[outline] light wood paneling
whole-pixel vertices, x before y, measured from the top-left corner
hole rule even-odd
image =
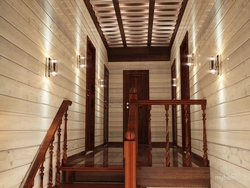
[[[1,144],[0,149],[0,180],[1,178],[0,187],[18,187],[37,150],[61,103],[65,99],[72,100],[73,104],[69,107],[68,136],[68,156],[73,155],[84,151],[85,147],[85,117],[86,73],[85,69],[77,70],[76,63],[77,55],[86,56],[86,37],[89,36],[96,49],[96,110],[95,114],[96,118],[96,129],[95,146],[103,144],[103,89],[98,86],[98,78],[103,78],[104,72],[104,64],[107,64],[107,53],[100,37],[95,30],[95,26],[87,12],[84,2],[80,0],[65,1],[53,0],[4,0],[0,2],[0,76],[0,99],[1,103],[0,108],[0,140]],[[47,56],[58,60],[59,66],[59,71],[57,77],[45,78],[45,62]]]
[[[230,1],[223,0],[209,1],[200,1],[190,0],[188,4],[179,30],[171,52],[171,63],[176,58],[177,70],[180,70],[179,47],[185,34],[188,30],[189,44],[189,53],[194,53],[196,66],[190,68],[190,94],[193,99],[203,98],[207,99],[207,108],[206,112],[208,151],[211,168],[211,187],[247,187],[250,185],[248,175],[249,177],[249,136],[250,132],[248,124],[249,120],[249,71],[250,67],[249,42],[250,37],[249,30],[250,26],[249,24],[250,12],[249,14],[250,3],[248,0]],[[195,109],[191,109],[192,129],[192,151],[198,155],[202,155],[202,127],[200,126],[201,118],[200,113]],[[209,57],[218,55],[221,54],[222,64],[222,75],[220,76],[209,74],[208,69]],[[178,139],[181,139],[181,126],[178,124]],[[177,81],[178,98],[180,96],[180,88],[179,81]],[[177,75],[177,79],[180,80],[180,75]],[[177,144],[181,145],[180,140]]]

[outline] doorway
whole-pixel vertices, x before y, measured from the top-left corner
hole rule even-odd
[[[128,113],[129,111],[127,107],[127,103],[129,102],[129,92],[130,88],[134,87],[137,89],[138,97],[139,100],[149,100],[149,70],[124,70],[123,73],[123,140],[125,140],[125,134],[127,130],[128,122]],[[148,120],[147,107],[148,106],[144,105],[138,107],[138,144],[145,145],[143,144],[148,144]]]
[[[189,100],[190,98],[190,94],[189,75],[189,66],[187,65],[188,47],[188,32],[187,32],[184,38],[180,47],[180,68],[181,86],[181,99],[184,100]],[[182,147],[183,151],[185,151],[186,141],[186,136],[185,117],[185,113],[184,106],[183,104],[181,109],[182,123]],[[189,144],[191,150],[191,138],[190,119],[190,109],[189,105],[187,110],[188,114],[188,120],[187,127],[188,125]]]
[[[108,143],[108,124],[109,118],[108,120],[109,112],[109,71],[105,65],[104,67],[104,145],[107,145]]]
[[[177,147],[177,107],[176,105],[172,105],[172,124],[173,140],[173,146],[176,147]],[[177,95],[176,92],[176,64],[175,59],[171,67],[171,98],[172,100],[176,100]]]
[[[86,69],[86,101],[85,126],[85,150],[86,152],[94,149],[95,135],[95,70],[96,54],[96,50],[88,36],[87,39],[87,50]]]

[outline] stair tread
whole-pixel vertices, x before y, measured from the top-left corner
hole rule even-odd
[[[102,183],[96,183],[94,184],[90,183],[92,184],[88,183],[75,183],[71,184],[62,184],[57,188],[124,188],[124,184],[118,184],[104,183],[106,184]]]
[[[82,165],[76,165],[72,166],[68,166],[60,167],[60,170],[67,171],[108,171],[106,172],[111,171],[124,171],[124,167],[122,166],[112,166],[104,167],[100,165],[101,166],[97,166],[97,165],[93,167],[90,167]]]

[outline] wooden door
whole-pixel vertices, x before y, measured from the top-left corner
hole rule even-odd
[[[187,32],[180,47],[180,62],[181,80],[181,99],[184,100],[188,100],[190,99],[190,95],[189,76],[189,66],[187,65],[188,47],[188,34]],[[186,142],[186,136],[185,117],[185,113],[184,106],[182,106],[182,149],[185,150]],[[189,142],[190,150],[191,148],[191,138],[190,119],[190,107],[188,107],[188,126]]]
[[[123,139],[125,139],[124,136],[127,130],[128,122],[128,113],[129,111],[127,107],[127,104],[129,100],[129,92],[130,88],[134,87],[137,89],[138,97],[139,101],[141,99],[148,100],[149,98],[149,71],[147,70],[124,70],[123,73]],[[138,144],[148,144],[148,122],[147,107],[145,106],[139,106],[138,109]]]
[[[94,141],[95,135],[95,65],[96,57],[95,59],[96,52],[95,48],[89,38],[87,38],[87,51],[86,70],[86,103],[85,130],[85,151],[93,150],[94,149],[94,145],[95,139]]]
[[[177,147],[177,107],[176,105],[172,105],[172,124],[173,140],[173,146]],[[171,67],[171,81],[172,79],[171,84],[172,82],[171,86],[172,90],[171,88],[172,97],[171,95],[172,100],[176,100],[176,66],[175,59]]]
[[[107,145],[108,143],[108,124],[109,118],[108,120],[109,112],[109,72],[106,66],[104,68],[104,144]]]

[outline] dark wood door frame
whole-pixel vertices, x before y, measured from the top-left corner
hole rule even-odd
[[[108,119],[109,115],[109,72],[108,68],[104,65],[104,145],[107,145],[108,143],[108,127],[109,117]]]
[[[189,66],[187,65],[188,47],[188,32],[187,32],[184,38],[180,47],[180,68],[181,86],[181,99],[184,100],[189,100],[190,98],[190,94],[189,75]],[[185,118],[185,113],[184,106],[182,106],[181,115],[182,113],[182,147],[183,151],[185,151],[186,141],[186,137]],[[188,107],[188,128],[189,140],[190,152],[191,150],[191,138],[190,119],[190,107]]]
[[[138,99],[150,100],[149,99],[149,70],[124,70],[123,73],[123,140],[125,140],[125,134],[127,130],[128,122],[128,112],[127,103],[129,100],[129,89],[132,87],[136,87],[138,92]],[[147,106],[143,105],[145,106],[139,106],[138,109],[139,111],[138,116],[138,122],[139,120],[138,127],[138,143],[141,144],[148,144],[148,117]]]
[[[177,107],[176,105],[172,105],[172,125],[173,141],[173,146],[176,147],[177,147]],[[171,98],[172,100],[176,100],[177,95],[176,92],[176,62],[175,59],[171,67],[171,95],[172,93]]]
[[[88,36],[87,38],[87,50],[86,69],[86,101],[85,126],[85,150],[86,152],[94,149],[95,137],[95,78],[96,50]]]

